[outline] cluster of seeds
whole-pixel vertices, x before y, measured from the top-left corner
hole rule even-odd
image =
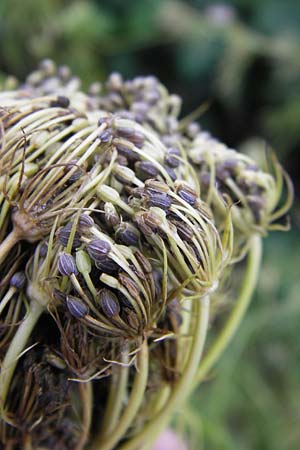
[[[264,234],[274,221],[286,212],[291,200],[290,183],[275,161],[273,174],[264,172],[248,157],[226,147],[213,139],[194,122],[179,119],[181,98],[170,94],[155,77],[140,77],[127,81],[114,72],[103,85],[95,82],[85,93],[80,90],[80,80],[65,66],[58,67],[51,61],[47,60],[21,84],[0,92],[0,295],[0,442],[6,449],[35,448],[85,449],[92,442],[92,449],[111,449],[137,432],[140,425],[152,420],[145,407],[166,383],[177,393],[176,383],[182,383],[185,368],[191,378],[188,353],[193,364],[203,345],[194,341],[203,338],[210,315],[202,311],[211,295],[217,295],[237,256],[244,254],[253,233]],[[287,186],[287,200],[278,207],[284,178]],[[25,386],[20,372],[26,370]],[[92,418],[100,415],[102,419],[99,424]]]

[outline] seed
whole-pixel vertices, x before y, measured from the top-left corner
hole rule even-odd
[[[110,143],[112,140],[114,136],[113,137],[113,132],[111,128],[107,128],[98,135],[98,138],[102,141],[100,142],[106,143]]]
[[[114,227],[120,223],[120,218],[113,204],[109,202],[106,202],[104,206],[105,216],[105,220],[108,226],[113,227]]]
[[[176,226],[177,232],[181,239],[188,241],[189,241],[193,238],[194,234],[192,229],[187,223],[178,221],[176,220],[172,220],[172,223]]]
[[[80,228],[89,228],[93,226],[94,225],[94,221],[92,217],[87,214],[81,214],[78,221],[78,224]]]
[[[118,165],[115,166],[114,171],[115,178],[123,184],[130,184],[134,181],[135,177],[135,172],[129,168],[118,164]]]
[[[182,185],[182,184],[177,187],[177,193],[182,199],[188,203],[193,206],[195,203],[198,197],[196,191],[190,187],[186,185]]]
[[[24,272],[20,271],[18,272],[16,272],[10,279],[10,286],[11,286],[17,289],[22,289],[24,286],[26,281],[26,277]]]
[[[148,191],[145,192],[147,192],[149,196],[146,200],[147,205],[151,207],[151,206],[155,206],[163,209],[166,210],[170,208],[172,203],[170,198],[168,194],[156,192],[158,193],[156,193]]]
[[[117,241],[119,241],[124,244],[130,246],[138,246],[140,235],[139,231],[132,225],[130,223],[126,222],[122,222],[116,231],[115,236]]]
[[[87,248],[88,253],[90,256],[95,262],[103,260],[103,256],[104,257],[108,254],[111,249],[111,245],[106,241],[98,239],[94,239],[88,243]]]
[[[78,271],[76,266],[75,261],[72,255],[65,253],[61,253],[58,258],[58,269],[61,274],[65,276],[71,276],[72,274],[77,275]]]
[[[127,290],[131,296],[135,298],[139,298],[139,291],[137,286],[133,280],[128,276],[124,273],[120,273],[118,277],[120,282]]]
[[[72,296],[67,296],[66,301],[67,307],[71,315],[78,319],[82,318],[88,314],[88,308],[86,304],[80,299],[76,297]]]
[[[159,171],[157,167],[152,163],[149,161],[140,161],[135,163],[135,170],[138,177],[143,181],[144,181],[150,178],[154,178],[158,175]]]
[[[166,166],[165,169],[172,181],[174,181],[178,178],[177,177],[176,173],[173,168]]]
[[[152,271],[152,267],[150,261],[142,254],[140,250],[136,250],[134,253],[135,256],[141,266],[144,273],[151,273]]]
[[[108,318],[112,318],[119,315],[120,311],[120,306],[119,301],[116,295],[111,291],[105,288],[99,292],[99,301],[104,313]]]
[[[116,148],[116,149],[118,152],[120,154],[124,156],[130,161],[136,161],[140,159],[139,155],[130,148],[124,144],[123,144],[117,143],[119,144],[115,144]]]
[[[70,100],[67,97],[63,96],[58,96],[56,100],[51,101],[50,104],[51,107],[55,107],[68,108],[70,104]]]
[[[179,149],[175,148],[169,148],[165,157],[165,163],[169,166],[173,168],[174,168],[178,167],[180,162],[178,158],[181,155]]]
[[[102,272],[110,274],[116,274],[114,273],[118,272],[119,268],[118,264],[105,255],[102,259],[98,259],[95,263],[95,266]]]
[[[62,229],[58,231],[58,238],[61,244],[65,247],[67,247],[71,232],[72,226],[73,226],[72,222],[68,222]],[[76,231],[75,231],[72,244],[72,249],[74,249],[80,246],[81,245],[80,234]]]

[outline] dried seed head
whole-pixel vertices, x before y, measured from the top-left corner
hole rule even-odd
[[[87,305],[80,299],[76,297],[72,296],[67,296],[66,301],[67,307],[71,315],[78,319],[85,317],[88,313],[89,310]]]
[[[112,318],[118,316],[120,312],[120,306],[119,301],[116,295],[111,291],[105,288],[99,292],[99,299],[100,305],[104,313],[108,318]]]
[[[118,228],[117,229],[115,234],[116,240],[126,245],[131,246],[138,246],[140,235],[139,231],[131,224],[127,222],[122,222]]]
[[[76,275],[78,274],[78,270],[75,263],[73,256],[69,254],[65,253],[61,253],[58,258],[58,269],[61,274],[65,276],[71,276],[72,274]]]
[[[23,288],[25,284],[26,280],[26,277],[24,272],[20,271],[18,272],[16,272],[10,279],[10,286],[11,286],[19,290]]]
[[[87,246],[87,250],[89,255],[95,262],[102,261],[104,257],[108,254],[111,249],[111,245],[106,241],[98,239],[93,239],[93,240],[89,242]]]

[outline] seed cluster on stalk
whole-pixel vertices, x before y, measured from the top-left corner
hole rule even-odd
[[[201,309],[209,297],[220,298],[234,268],[234,262],[246,255],[251,237],[280,225],[274,223],[289,209],[292,197],[290,181],[273,156],[270,172],[261,168],[249,157],[227,147],[214,139],[195,122],[179,119],[181,99],[167,90],[153,75],[125,81],[119,73],[112,73],[104,84],[94,83],[83,93],[78,79],[67,66],[58,66],[46,59],[22,84],[16,83],[13,89],[0,91],[0,193],[0,444],[8,449],[58,448],[63,450],[95,448],[114,449],[119,442],[129,442],[142,425],[154,419],[146,408],[165,385],[174,390],[186,371],[191,371],[187,354],[198,353],[193,341],[198,335],[200,321],[206,318]],[[286,200],[281,197],[284,185]]]

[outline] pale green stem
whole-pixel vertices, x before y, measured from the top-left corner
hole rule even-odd
[[[145,339],[137,356],[137,371],[132,389],[126,408],[121,417],[116,427],[107,438],[103,440],[103,437],[101,433],[95,440],[91,447],[91,450],[112,450],[116,445],[124,436],[126,432],[132,423],[144,399],[145,391],[147,385],[148,375],[148,345]]]
[[[32,331],[44,309],[44,306],[33,300],[30,304],[29,310],[26,316],[18,328],[12,340],[8,350],[1,365],[0,380],[0,410],[2,415],[5,408],[5,403],[9,389],[10,383],[20,355],[23,351],[30,335]]]
[[[85,383],[80,383],[79,387],[82,409],[82,433],[80,436],[76,446],[74,450],[83,450],[88,440],[91,426],[92,418],[93,397],[92,384],[90,381]]]
[[[126,365],[118,366],[116,365],[112,367],[113,372],[111,378],[110,389],[106,407],[105,410],[101,428],[102,428],[103,438],[107,438],[113,431],[117,425],[120,417],[122,408],[126,400],[127,383],[128,379],[129,367],[125,364],[128,364],[128,352],[122,355],[122,363]]]
[[[207,296],[200,300],[196,300],[194,304],[193,315],[196,321],[195,328],[193,335],[193,340],[188,360],[179,380],[162,410],[151,420],[143,426],[142,430],[120,448],[119,450],[136,450],[141,449],[143,445],[154,442],[159,434],[167,425],[176,410],[187,396],[190,391],[190,386],[197,370],[203,351],[206,338],[209,321],[210,300]]]
[[[243,318],[248,307],[258,279],[260,269],[262,252],[262,239],[258,236],[253,236],[251,239],[250,247],[245,275],[239,296],[231,313],[222,330],[218,335],[217,339],[203,359],[195,377],[192,388],[203,380],[211,369],[219,359],[222,354],[234,336]]]
[[[13,229],[0,244],[0,264],[4,261],[7,255],[20,239],[18,233]]]

